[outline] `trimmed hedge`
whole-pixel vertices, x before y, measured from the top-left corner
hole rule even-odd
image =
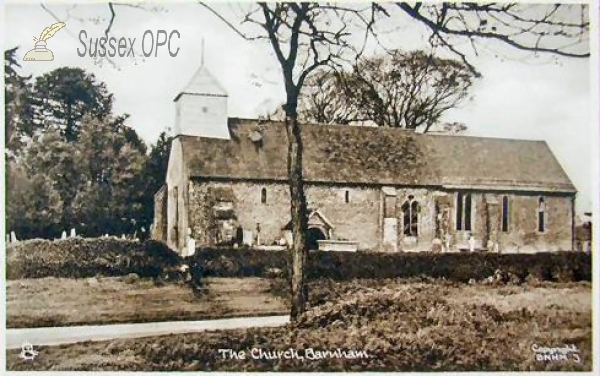
[[[181,265],[183,259],[161,242],[147,241],[143,243],[112,238],[71,238],[63,240],[49,240],[37,239],[24,241],[14,245],[10,245],[6,250],[6,279],[54,277],[73,278],[85,278],[99,275],[108,276],[117,276],[135,273],[142,277],[158,277],[165,269]]]
[[[444,278],[465,283],[471,279],[480,280],[491,276],[498,269],[524,279],[530,276],[539,280],[564,282],[575,281],[591,281],[592,270],[591,265],[591,255],[579,252],[561,252],[526,254],[462,253],[435,254],[431,253],[411,253],[323,252],[309,252],[307,273],[308,279],[329,278],[336,280],[350,280],[356,278],[398,278],[421,277]],[[202,271],[203,276],[234,277],[259,276],[265,277],[272,276],[274,268],[280,269],[283,275],[290,275],[291,255],[286,251],[263,251],[244,249],[199,249],[193,257],[192,266]]]

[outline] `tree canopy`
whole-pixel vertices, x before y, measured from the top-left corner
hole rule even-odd
[[[86,115],[102,119],[112,113],[113,95],[109,93],[104,83],[96,80],[95,76],[79,68],[64,67],[54,70],[35,79],[32,97],[34,131],[41,128],[56,128],[67,141],[72,142],[78,138],[82,119]]]
[[[148,234],[153,215],[153,196],[164,181],[168,157],[169,139],[163,133],[148,155],[146,145],[135,131],[126,124],[127,115],[114,115],[112,108],[113,97],[104,83],[97,80],[95,76],[80,69],[60,68],[34,79],[18,75],[19,66],[14,58],[16,49],[5,51],[5,57],[9,58],[5,64],[7,103],[6,132],[13,134],[7,147],[12,156],[7,162],[7,230],[16,232],[20,238],[41,237],[58,237],[63,230],[75,227],[78,233],[88,236],[96,236],[104,234],[131,234],[142,229]]]
[[[421,51],[404,52],[396,50],[386,54],[360,59],[351,71],[324,71],[311,76],[304,87],[300,99],[299,117],[305,122],[348,124],[361,124],[367,122],[372,122],[380,126],[396,127],[413,130],[419,127],[426,131],[439,122],[440,118],[447,110],[455,107],[466,97],[475,77],[466,64],[456,60],[440,58]]]

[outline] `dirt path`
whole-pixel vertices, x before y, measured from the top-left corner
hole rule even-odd
[[[218,330],[257,327],[272,327],[284,325],[289,322],[289,316],[265,316],[261,317],[250,317],[195,321],[185,321],[127,324],[87,326],[40,328],[7,329],[6,334],[6,349],[20,349],[25,342],[32,344],[35,348],[41,346],[48,346],[91,341],[99,341],[128,338],[140,338],[154,336],[199,332],[209,330]]]

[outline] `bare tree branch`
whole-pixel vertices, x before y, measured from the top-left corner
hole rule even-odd
[[[397,3],[398,7],[411,17],[425,25],[442,40],[446,40],[444,36],[457,36],[469,38],[490,39],[499,41],[519,50],[534,52],[543,52],[568,57],[590,57],[589,50],[585,52],[570,52],[565,50],[564,46],[554,47],[541,46],[539,39],[532,45],[517,41],[513,37],[531,32],[531,30],[521,29],[519,33],[511,35],[493,31],[485,31],[470,27],[463,19],[462,28],[453,27],[449,26],[447,15],[449,11],[455,11],[454,14],[459,16],[483,11],[490,12],[498,12],[509,15],[513,20],[526,22],[533,26],[542,23],[559,29],[564,28],[576,28],[582,35],[586,33],[589,27],[589,22],[585,21],[578,24],[555,21],[550,21],[549,17],[557,11],[556,7],[550,10],[546,16],[539,19],[534,18],[526,19],[508,11],[513,8],[507,5],[503,8],[496,9],[489,5],[485,5],[453,3],[443,3],[441,12],[435,17],[429,17],[423,13],[421,5],[412,6],[407,3]],[[542,35],[548,37],[552,36],[549,32]],[[437,10],[436,6],[432,5],[433,9]],[[568,36],[573,36],[563,31]]]

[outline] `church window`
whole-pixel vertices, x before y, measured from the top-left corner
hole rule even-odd
[[[508,232],[509,214],[509,203],[508,198],[507,196],[503,196],[502,203],[502,231],[504,232]]]
[[[472,203],[472,199],[470,194],[464,194],[460,192],[457,195],[456,218],[456,229],[459,231],[463,230],[466,231],[471,231],[471,219]]]
[[[261,191],[261,203],[265,204],[267,201],[267,192],[266,188],[262,188]]]
[[[456,229],[458,230],[462,230],[462,222],[463,202],[463,195],[460,191],[457,195],[456,217]]]
[[[349,191],[347,189],[345,192],[345,202],[347,203],[351,202],[350,201]]]
[[[471,196],[472,195],[469,194],[465,195],[465,201],[464,205],[465,209],[464,216],[464,227],[465,231],[471,231],[471,211],[472,203]]]
[[[541,233],[545,232],[545,218],[545,213],[546,209],[545,202],[543,197],[540,197],[538,203],[538,231]]]
[[[406,236],[418,236],[418,215],[420,208],[418,203],[413,196],[408,196],[408,200],[404,202],[402,206],[403,220],[403,234]]]

